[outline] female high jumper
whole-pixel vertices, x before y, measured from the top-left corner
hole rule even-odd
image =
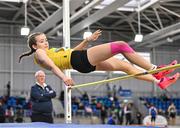
[[[96,30],[92,35],[81,42],[76,47],[72,49],[68,48],[69,49],[61,48],[49,48],[49,44],[47,38],[45,34],[40,32],[34,33],[28,36],[27,42],[30,49],[30,51],[22,54],[19,58],[19,63],[24,56],[28,56],[34,54],[34,59],[37,64],[46,69],[50,70],[58,77],[63,80],[64,84],[68,86],[73,86],[74,84],[73,79],[67,76],[63,73],[63,70],[68,69],[74,69],[82,73],[88,73],[94,71],[122,71],[128,74],[135,74],[143,72],[132,65],[133,64],[137,65],[146,70],[154,70],[160,68],[153,64],[147,61],[141,56],[132,49],[126,42],[122,41],[116,41],[108,43],[101,44],[87,49],[85,49],[89,41],[95,41],[101,34],[101,30]],[[165,89],[177,81],[180,75],[178,72],[174,75],[169,77],[165,76],[175,70],[168,70],[166,71],[162,71],[152,75],[150,74],[134,77],[138,79],[156,83],[161,89]],[[127,62],[113,57],[115,55],[121,53],[131,64]],[[176,59],[168,65],[172,65],[178,64],[177,63]],[[159,67],[161,67],[167,66],[166,64]]]

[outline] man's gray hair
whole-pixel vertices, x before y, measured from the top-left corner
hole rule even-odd
[[[45,74],[45,72],[41,70],[40,70],[35,73],[35,77],[36,77],[41,73]]]

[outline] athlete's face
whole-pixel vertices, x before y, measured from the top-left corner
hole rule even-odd
[[[36,41],[36,45],[33,47],[36,49],[43,49],[44,50],[49,49],[49,44],[47,38],[45,34],[40,34],[42,35],[39,35],[35,37]]]

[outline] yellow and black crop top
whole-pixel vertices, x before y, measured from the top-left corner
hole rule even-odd
[[[71,49],[66,49],[62,47],[63,48],[53,48],[46,50],[47,55],[54,63],[54,64],[62,70],[67,69],[71,69],[72,67],[70,61],[71,63],[71,54],[73,50]],[[38,64],[42,67],[44,67],[44,65],[42,64]],[[35,57],[35,63],[37,63],[37,59]]]

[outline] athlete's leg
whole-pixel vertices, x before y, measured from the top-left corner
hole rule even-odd
[[[93,65],[95,65],[100,62],[105,60],[119,53],[123,54],[130,62],[139,66],[147,70],[152,69],[153,65],[138,54],[126,43],[122,41],[117,41],[115,42],[109,43],[95,46],[91,48],[88,49],[87,54],[88,52],[88,56],[89,62]]]
[[[131,64],[125,61],[117,59],[117,58],[112,57],[96,65],[96,70],[105,71],[122,71],[130,75],[131,74],[135,74],[143,72],[143,71],[138,69]],[[152,75],[148,74],[148,75],[139,76],[135,77],[135,78],[143,80],[150,82],[154,82],[157,83],[160,81],[158,80],[154,77]]]
[[[150,62],[146,60],[140,55],[131,48],[126,42],[120,41],[115,41],[117,42],[112,42],[111,46],[112,48],[112,52],[113,54],[117,54],[119,50],[120,51],[121,51],[121,55],[122,53],[124,57],[132,63],[137,65],[142,68],[148,70],[155,68],[154,66],[156,66],[150,63]],[[123,47],[124,50],[117,49],[120,48],[122,49]]]
[[[169,66],[167,65],[162,65],[157,67],[157,66],[152,64],[148,61],[146,60],[132,49],[127,43],[123,42],[112,42],[111,46],[112,48],[112,53],[116,53],[115,54],[119,52],[123,54],[127,60],[128,59],[131,63],[138,65],[138,66],[147,70],[152,70],[157,68],[161,68],[167,66]],[[172,70],[166,70],[159,72],[155,74],[152,75],[158,79],[160,79],[174,71],[174,69],[170,69]],[[169,65],[171,65],[173,65],[177,64],[177,60],[173,60],[175,61],[172,61]]]
[[[125,57],[127,59],[132,63],[137,65],[142,68],[147,70],[151,70],[156,69],[157,66],[152,64],[148,61],[146,60],[132,49],[128,44],[122,41],[118,41],[110,43],[109,43],[96,46],[89,49],[88,49],[87,53],[89,61],[92,65],[98,65],[96,64],[107,59],[119,53],[123,54]],[[161,79],[162,78],[166,75],[174,71],[175,70],[169,70],[167,71],[163,71],[158,73],[153,76],[157,78],[157,79]],[[170,65],[173,65],[177,63],[177,61],[173,61]]]

